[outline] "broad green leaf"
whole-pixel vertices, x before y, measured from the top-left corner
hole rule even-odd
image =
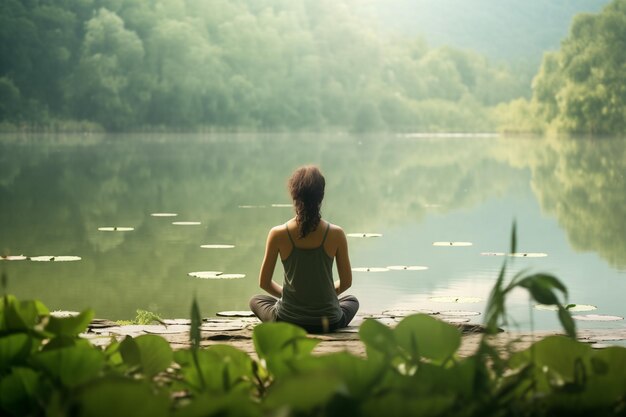
[[[576,381],[580,371],[578,363],[584,366],[584,372],[591,372],[590,358],[593,350],[590,346],[567,337],[559,336],[550,336],[538,342],[537,342],[527,349],[512,356],[509,363],[512,368],[517,368],[530,364],[534,364],[537,372],[537,378],[542,379],[539,386],[545,388],[551,385],[557,384],[572,383]]]
[[[85,330],[94,317],[94,310],[88,309],[75,316],[59,318],[51,316],[48,323],[45,328],[46,331],[58,336],[67,336],[71,337],[76,336],[85,331]]]
[[[253,402],[248,394],[237,392],[215,396],[204,395],[196,397],[188,403],[173,412],[173,417],[205,417],[209,416],[260,417],[267,415],[259,406],[257,402]]]
[[[33,362],[37,368],[42,369],[45,373],[65,386],[69,387],[73,387],[86,382],[98,376],[104,365],[104,356],[102,352],[96,348],[89,346],[78,345],[76,346],[41,352],[32,357]]]
[[[394,337],[393,331],[387,326],[374,319],[368,319],[363,322],[359,329],[359,336],[361,340],[366,346],[369,354],[370,350],[374,350],[385,354],[386,356],[391,357],[395,355],[397,351],[396,343]]]
[[[297,412],[304,412],[309,411],[315,407],[325,405],[332,396],[341,386],[341,380],[331,373],[318,373],[312,374],[310,373],[305,375],[293,375],[279,380],[272,385],[268,391],[264,404],[271,409],[277,409],[282,407],[286,407]]]
[[[618,403],[620,398],[623,400],[626,396],[626,362],[626,348],[620,347],[610,347],[599,350],[592,351],[592,367],[593,371],[589,377],[583,399],[583,403],[590,408],[610,405]]]
[[[142,335],[134,339],[139,349],[141,361],[141,366],[143,371],[148,377],[152,377],[158,373],[163,371],[169,367],[173,361],[173,355],[172,350],[168,342],[160,336],[154,335]]]
[[[256,326],[253,332],[253,339],[255,348],[260,358],[266,361],[268,370],[276,376],[281,376],[289,374],[293,371],[293,363],[301,358],[308,357],[320,340],[307,337],[306,331],[299,327],[285,322],[272,322],[270,323],[264,323]]]
[[[353,355],[347,352],[338,352],[338,353],[316,356],[315,355],[301,360],[296,363],[297,370],[305,374],[312,373],[328,373],[333,375],[340,379],[345,385],[350,396],[357,398],[364,398],[368,396],[371,390],[380,380],[383,375],[388,369],[388,365],[383,362],[376,362],[364,359]]]
[[[421,357],[427,358],[436,361],[444,361],[450,358],[459,348],[461,341],[461,334],[457,328],[427,315],[420,314],[407,317],[400,322],[396,327],[393,332],[397,345],[415,360]]]
[[[126,336],[119,345],[119,351],[124,362],[128,367],[141,367],[141,357],[140,353],[139,348],[134,338],[130,336]]]
[[[120,352],[125,363],[131,367],[138,366],[145,375],[150,378],[166,369],[170,366],[173,360],[173,352],[167,341],[161,337],[156,335],[142,335],[135,338],[126,337],[120,345]]]
[[[164,417],[169,416],[170,400],[166,394],[156,393],[153,386],[146,382],[117,377],[109,377],[100,379],[86,387],[82,392],[77,402],[77,416],[94,417],[133,416],[131,417]]]
[[[205,390],[217,394],[225,394],[234,390],[249,391],[253,386],[254,377],[251,358],[243,351],[227,345],[216,345],[196,352],[197,367],[194,362],[192,350],[175,352],[176,362],[180,365],[184,381],[199,391]]]
[[[9,299],[8,305],[5,306],[4,313],[5,325],[8,330],[20,330],[33,329],[36,324],[38,324],[40,316],[39,311],[39,303],[34,301],[19,301],[13,297],[8,295]]]
[[[7,368],[23,363],[30,354],[33,346],[33,339],[28,335],[24,333],[18,333],[0,337],[0,372]]]
[[[280,322],[275,322],[271,323],[263,323],[254,327],[253,336],[254,345],[259,357],[264,358],[277,353],[286,354],[289,352],[293,355],[299,356],[309,354],[319,342],[318,340],[308,339],[306,331],[299,327],[288,323]]]
[[[38,374],[30,368],[17,367],[12,369],[10,374],[0,380],[0,410],[6,410],[14,415],[35,415],[38,408],[36,394],[38,382]]]

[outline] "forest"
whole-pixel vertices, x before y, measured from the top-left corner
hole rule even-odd
[[[0,117],[5,129],[9,126],[54,129],[63,126],[81,129],[99,127],[109,131],[148,130],[331,130],[364,132],[384,130],[399,131],[481,131],[495,128],[490,110],[496,105],[530,94],[527,77],[512,71],[507,65],[471,51],[448,47],[429,47],[423,39],[414,35],[389,34],[362,13],[354,13],[358,2],[312,1],[191,0],[163,1],[94,0],[34,1],[4,0],[0,6]]]
[[[371,132],[375,131],[420,132],[454,131],[561,132],[595,134],[609,134],[624,131],[624,84],[626,1],[614,0],[599,14],[578,14],[559,50],[546,53],[530,88],[539,58],[536,45],[551,46],[549,35],[537,30],[533,49],[526,44],[511,44],[509,49],[521,48],[519,59],[497,60],[493,56],[506,55],[507,43],[495,40],[489,57],[473,50],[447,46],[430,46],[422,36],[403,31],[391,31],[356,1],[198,0],[159,1],[101,0],[26,1],[4,0],[0,6],[0,129],[143,131],[166,130],[331,131]],[[407,4],[396,4],[396,17],[408,10]],[[554,6],[551,10],[565,16],[566,9]],[[450,19],[461,22],[458,13]]]

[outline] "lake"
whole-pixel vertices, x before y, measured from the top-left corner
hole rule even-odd
[[[391,309],[467,310],[481,312],[504,259],[509,259],[511,271],[549,272],[562,280],[570,291],[570,303],[596,305],[595,314],[626,316],[626,139],[578,140],[523,138],[370,135],[366,136],[292,135],[194,135],[186,134],[120,135],[0,136],[0,249],[3,255],[48,256],[78,256],[82,260],[71,262],[0,261],[0,270],[8,276],[7,290],[21,298],[39,298],[52,309],[77,310],[92,306],[98,318],[133,319],[137,309],[151,310],[164,317],[188,317],[192,298],[196,295],[203,315],[210,316],[219,311],[248,309],[248,298],[259,291],[257,279],[268,230],[293,216],[285,183],[294,168],[311,162],[320,166],[327,182],[323,216],[349,233],[377,233],[383,236],[348,238],[353,268],[377,268],[397,265],[424,266],[429,269],[355,272],[351,292],[361,300],[361,312],[376,313]],[[557,329],[556,313],[532,309],[525,293],[517,292],[510,297],[511,327],[528,328],[532,311],[535,329]],[[531,255],[524,257],[492,256],[484,253],[509,253],[511,224],[517,220],[517,252]],[[197,279],[187,275],[197,270],[246,275],[239,279]],[[580,322],[579,327],[625,327],[624,322]],[[476,298],[472,303],[440,302],[433,297]],[[433,242],[471,242],[471,246],[433,246]],[[130,227],[131,231],[99,231],[103,227]],[[274,278],[282,283],[282,266],[278,262]],[[177,217],[154,217],[151,213],[176,213]],[[204,248],[200,245],[235,245],[231,248]],[[176,225],[172,222],[201,222],[197,225]],[[471,319],[480,323],[482,315]]]

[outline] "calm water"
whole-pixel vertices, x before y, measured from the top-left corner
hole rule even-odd
[[[626,315],[626,140],[546,140],[542,139],[361,137],[196,135],[120,136],[70,136],[50,138],[0,137],[0,249],[5,254],[81,256],[81,262],[0,261],[0,269],[8,275],[8,291],[22,298],[40,298],[52,309],[78,310],[91,305],[99,317],[133,319],[136,309],[148,309],[166,317],[187,317],[194,293],[206,317],[220,310],[247,309],[247,299],[257,292],[257,276],[268,228],[286,221],[293,214],[290,207],[271,207],[290,203],[285,181],[295,167],[309,162],[320,165],[327,178],[327,188],[323,215],[349,232],[382,233],[382,238],[349,238],[352,267],[382,267],[392,265],[424,265],[428,271],[355,272],[352,293],[361,299],[362,311],[374,313],[393,308],[481,311],[504,257],[481,256],[481,252],[507,252],[512,219],[518,220],[518,252],[547,253],[544,258],[514,258],[513,271],[524,268],[556,274],[570,289],[570,303],[597,305],[597,314]],[[522,328],[528,328],[528,297],[521,292],[510,299],[511,312]],[[188,277],[187,272],[204,270],[246,274],[244,279],[204,280]],[[534,311],[535,328],[557,328],[554,312]],[[436,303],[429,298],[436,296],[477,297],[484,301],[473,304]],[[469,247],[435,247],[435,241],[472,241]],[[133,226],[133,232],[100,232],[99,226]],[[202,244],[233,244],[234,249],[202,249]],[[177,218],[152,218],[153,212],[176,212]],[[200,226],[175,226],[171,221],[199,221]],[[274,279],[282,283],[282,267],[278,264]],[[604,326],[585,322],[580,327]],[[608,324],[624,328],[624,321]]]

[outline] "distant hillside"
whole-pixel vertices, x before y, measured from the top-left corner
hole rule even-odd
[[[561,40],[567,35],[573,16],[582,12],[599,12],[609,0],[419,0],[375,0],[361,6],[362,12],[376,16],[380,21],[382,27],[408,35],[422,35],[431,46],[448,45],[463,48],[470,48],[491,58],[517,61],[530,59],[538,65],[544,51],[558,49]]]

